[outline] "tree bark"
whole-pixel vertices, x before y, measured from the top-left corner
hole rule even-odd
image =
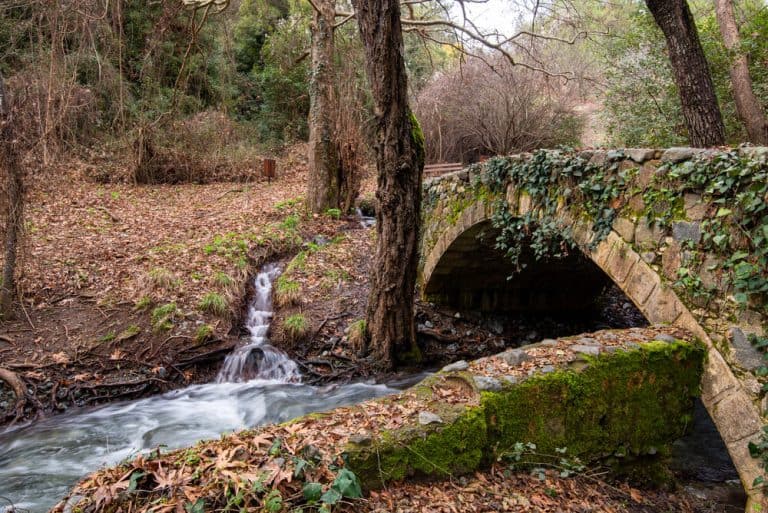
[[[18,242],[22,225],[23,203],[23,174],[16,147],[13,122],[11,118],[11,110],[2,75],[0,73],[0,168],[4,171],[6,182],[6,201],[7,205],[4,247],[4,261],[2,281],[0,285],[0,315],[4,319],[9,319],[13,317],[13,301],[16,289],[15,273]]]
[[[320,11],[314,11],[311,27],[311,74],[309,88],[310,102],[309,121],[309,173],[307,203],[310,210],[315,213],[323,213],[329,208],[340,208],[340,165],[334,133],[335,124],[334,119],[334,75],[333,70],[335,5],[334,0],[317,0],[315,3]]]
[[[670,60],[681,101],[682,112],[692,146],[703,147],[722,145],[725,141],[725,131],[708,64],[699,40],[698,33],[687,0],[646,0],[646,4],[665,37]]]
[[[423,136],[408,106],[406,73],[403,52],[403,41],[398,0],[353,0],[366,58],[366,70],[372,93],[376,123],[375,151],[378,176],[376,224],[377,239],[367,311],[368,350],[381,367],[390,367],[396,363],[420,360],[421,356],[416,342],[414,318],[414,300],[418,255],[418,240],[420,224],[421,184],[424,161]]]
[[[716,15],[725,46],[731,55],[732,60],[729,73],[738,114],[745,126],[750,142],[763,145],[768,144],[768,121],[760,103],[753,90],[749,69],[748,56],[741,51],[739,30],[735,20],[734,11],[732,0],[715,0]]]

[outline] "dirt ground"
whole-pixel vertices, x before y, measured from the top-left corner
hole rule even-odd
[[[332,238],[351,221],[327,216],[305,216],[301,202],[306,186],[305,150],[300,145],[279,161],[277,180],[256,179],[251,182],[144,186],[93,183],[74,164],[33,177],[28,196],[19,283],[23,301],[14,320],[0,324],[0,366],[22,379],[31,396],[22,411],[16,408],[15,394],[0,380],[0,424],[112,400],[136,397],[212,379],[223,357],[238,343],[249,278],[263,262],[295,254],[305,241],[317,236]]]

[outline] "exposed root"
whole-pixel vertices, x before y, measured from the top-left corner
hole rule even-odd
[[[17,420],[23,416],[24,407],[29,399],[29,395],[27,391],[26,386],[20,377],[16,373],[4,368],[0,368],[0,379],[9,385],[13,391],[16,397],[16,404],[15,408]]]

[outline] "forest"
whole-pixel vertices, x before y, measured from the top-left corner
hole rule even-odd
[[[0,217],[3,227],[0,293],[0,512],[437,511],[756,511],[768,506],[768,67],[768,3],[757,0],[0,0]]]

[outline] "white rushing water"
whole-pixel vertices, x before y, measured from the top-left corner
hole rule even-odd
[[[275,264],[268,264],[256,277],[254,281],[254,295],[248,309],[246,327],[250,334],[250,339],[249,343],[237,349],[227,357],[216,380],[217,383],[230,382],[242,382],[254,379],[268,379],[286,382],[299,382],[301,377],[297,364],[289,358],[286,354],[269,344],[267,339],[272,313],[272,284],[281,271]]]
[[[46,511],[66,494],[70,487],[86,474],[106,465],[111,465],[160,446],[169,449],[192,445],[198,440],[217,438],[223,433],[267,423],[286,421],[310,412],[327,410],[396,392],[385,385],[353,384],[316,387],[301,384],[297,365],[283,353],[269,344],[267,337],[271,315],[271,284],[280,270],[269,265],[256,277],[254,298],[249,308],[247,327],[251,335],[247,343],[227,358],[216,383],[192,386],[154,397],[70,412],[0,433],[0,513],[10,502],[18,508],[34,512]]]

